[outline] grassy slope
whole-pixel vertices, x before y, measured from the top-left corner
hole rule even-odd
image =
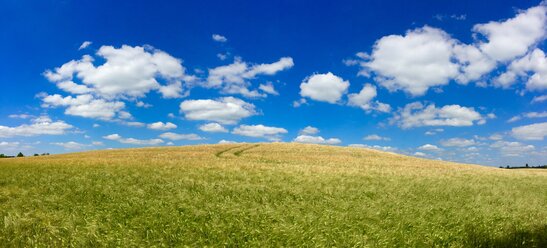
[[[0,244],[7,246],[51,245],[60,246],[169,246],[180,245],[201,246],[205,245],[222,246],[413,246],[499,246],[521,244],[547,248],[547,170],[509,170],[420,159],[366,149],[294,144],[236,144],[98,151],[17,159],[0,159]]]

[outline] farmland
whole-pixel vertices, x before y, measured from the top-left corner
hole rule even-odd
[[[0,245],[9,247],[28,246],[232,246],[294,246],[453,247],[547,247],[547,170],[511,170],[422,159],[368,149],[286,143],[264,143],[260,144],[235,144],[107,150],[35,157],[0,159]]]

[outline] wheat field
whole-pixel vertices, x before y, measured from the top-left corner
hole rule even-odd
[[[108,150],[0,160],[0,247],[200,247],[204,246],[249,247],[481,247],[547,247],[547,170],[511,170],[422,159],[368,149],[286,143],[236,144]]]

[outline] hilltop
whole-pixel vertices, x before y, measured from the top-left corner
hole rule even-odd
[[[287,143],[266,143],[262,144],[235,144],[107,150],[0,160],[0,232],[0,243],[10,246],[30,246],[48,244],[56,246],[174,246],[178,245],[201,246],[379,246],[383,247],[406,246],[501,246],[519,244],[529,247],[544,247],[547,243],[547,173],[542,170],[507,170],[482,166],[423,159],[369,149]]]

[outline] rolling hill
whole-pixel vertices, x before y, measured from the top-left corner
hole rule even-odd
[[[0,245],[5,246],[146,246],[281,246],[298,247],[302,246],[449,247],[547,247],[547,170],[508,170],[488,167],[422,159],[368,149],[287,143],[265,143],[261,144],[235,144],[107,150],[35,157],[0,159]]]

